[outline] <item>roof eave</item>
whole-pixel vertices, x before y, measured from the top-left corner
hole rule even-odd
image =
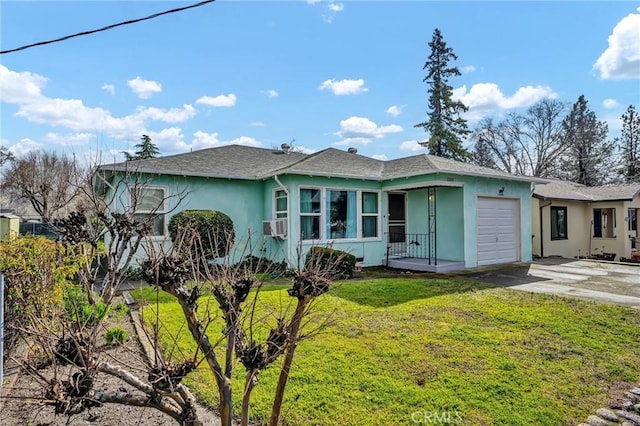
[[[506,175],[497,175],[473,172],[469,172],[455,171],[443,169],[436,169],[432,170],[424,171],[417,173],[413,173],[400,175],[387,178],[383,176],[383,180],[399,179],[424,175],[437,173],[457,175],[458,176],[472,176],[489,178],[506,180],[510,180],[534,183],[548,183],[549,181],[544,179],[524,176]]]
[[[117,172],[124,172],[159,175],[166,175],[188,177],[194,177],[213,178],[224,179],[247,180],[259,180],[260,176],[219,175],[215,174],[179,171],[151,169],[133,169],[120,167],[116,168],[106,166],[108,167],[101,167],[100,170],[103,170]]]

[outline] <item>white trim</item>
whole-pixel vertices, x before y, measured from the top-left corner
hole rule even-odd
[[[272,203],[272,212],[271,216],[273,220],[280,219],[289,219],[290,213],[290,207],[289,205],[290,201],[290,197],[288,192],[285,188],[281,187],[273,187],[271,196],[272,195],[271,199]],[[287,205],[287,209],[282,211],[277,210],[277,195],[276,197],[277,192],[284,192]],[[285,213],[286,217],[277,218],[277,213]],[[278,198],[283,198],[282,196]]]
[[[297,211],[299,224],[301,216],[310,217],[320,217],[319,230],[320,234],[317,238],[305,239],[301,239],[302,243],[316,242],[329,243],[368,242],[378,241],[382,241],[382,196],[383,192],[379,189],[373,189],[346,187],[311,185],[298,185],[298,204]],[[327,238],[326,234],[326,222],[327,218],[326,203],[328,191],[335,191],[356,192],[356,238]],[[377,218],[377,237],[362,237],[362,192],[374,193],[377,194],[378,209]],[[301,198],[299,193],[303,190],[320,190],[320,213],[305,213],[301,212],[300,207]],[[373,214],[368,214],[369,217],[373,217]],[[301,234],[301,225],[299,230]]]

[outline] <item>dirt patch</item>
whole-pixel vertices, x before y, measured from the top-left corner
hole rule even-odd
[[[69,419],[65,416],[55,415],[53,407],[44,405],[42,400],[43,390],[34,379],[25,373],[21,373],[15,378],[8,378],[1,390],[2,400],[0,400],[0,425],[6,426],[41,425],[89,425],[130,426],[139,425],[152,426],[177,424],[172,418],[152,408],[134,407],[117,404],[106,404],[101,407],[95,407]],[[117,319],[112,318],[107,322],[106,327],[117,325],[128,331],[129,339],[123,346],[104,346],[100,352],[99,356],[109,363],[125,367],[131,371],[139,371],[140,376],[146,379],[146,357],[135,333],[131,318],[128,314]],[[97,381],[97,389],[119,390],[126,389],[134,395],[134,391],[128,384],[115,377],[99,373]]]

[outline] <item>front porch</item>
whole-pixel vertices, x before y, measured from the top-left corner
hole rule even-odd
[[[393,268],[424,272],[448,272],[465,269],[465,261],[440,259],[437,256],[435,232],[427,234],[421,234],[387,233],[387,247],[386,256],[383,261],[383,265]]]

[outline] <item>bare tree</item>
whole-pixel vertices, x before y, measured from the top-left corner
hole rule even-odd
[[[483,148],[494,156],[496,165],[501,169],[516,174],[544,177],[553,176],[557,167],[559,159],[568,148],[563,139],[564,134],[562,124],[566,105],[556,100],[545,99],[530,107],[524,114],[514,113],[508,115],[506,119],[496,124],[490,119],[482,120],[471,137],[477,142],[482,140]]]
[[[45,222],[49,222],[65,213],[67,208],[83,193],[81,186],[85,181],[84,171],[74,159],[42,151],[31,151],[23,157],[11,161],[7,169],[3,171],[1,187],[3,191],[16,200],[25,200],[30,202],[36,212]]]
[[[207,251],[202,238],[191,229],[182,229],[171,245],[144,243],[155,223],[161,205],[178,206],[187,193],[177,190],[168,198],[157,200],[157,208],[146,215],[136,214],[137,206],[149,203],[145,198],[146,179],[134,171],[112,171],[101,169],[92,174],[90,185],[82,186],[93,207],[54,222],[63,237],[60,243],[77,261],[69,276],[77,277],[80,286],[64,285],[73,290],[62,305],[49,302],[40,309],[26,309],[30,316],[19,331],[40,357],[24,361],[24,368],[41,384],[45,404],[53,407],[56,413],[68,416],[76,415],[104,404],[122,404],[157,409],[183,425],[203,425],[191,391],[181,381],[199,365],[205,362],[213,376],[218,389],[222,425],[231,426],[233,417],[232,378],[238,360],[245,367],[246,373],[242,402],[241,422],[248,425],[251,393],[257,384],[259,373],[285,354],[280,381],[274,399],[272,424],[277,424],[287,377],[290,370],[295,348],[302,339],[314,335],[327,321],[314,321],[315,329],[305,320],[312,312],[313,301],[328,290],[330,268],[312,263],[293,272],[289,292],[295,309],[284,307],[278,312],[260,313],[259,300],[261,285],[252,267],[201,261],[201,255]],[[172,295],[179,304],[195,349],[178,360],[165,358],[158,343],[158,334],[161,324],[157,323],[148,331],[155,355],[142,370],[118,363],[101,353],[99,337],[110,306],[129,266],[133,265],[134,255],[143,246],[149,258],[141,264],[145,279],[158,290]],[[100,388],[96,379],[104,375],[118,378],[129,390]],[[225,324],[218,338],[211,338],[208,332],[216,320]],[[34,305],[28,296],[20,301],[25,308]],[[98,273],[99,263],[105,263],[103,276]],[[252,244],[246,244],[247,254],[253,254]]]
[[[6,163],[15,159],[14,155],[4,146],[0,146],[0,167],[1,167]]]

